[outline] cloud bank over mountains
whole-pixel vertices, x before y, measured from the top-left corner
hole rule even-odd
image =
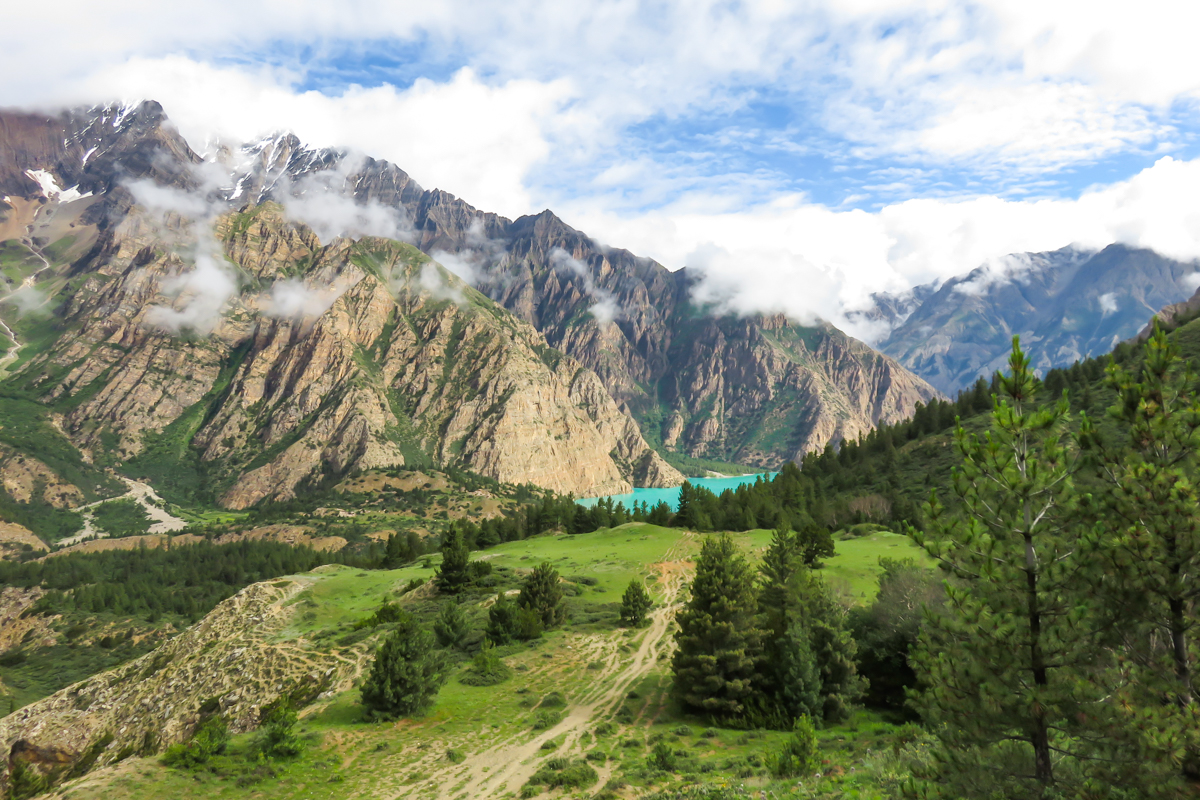
[[[302,1],[280,8],[215,0],[198,15],[195,8],[119,0],[102,8],[63,6],[51,57],[38,37],[24,37],[0,53],[0,104],[30,106],[151,97],[159,100],[197,150],[213,137],[241,140],[287,128],[311,145],[347,147],[398,163],[419,181],[511,217],[550,207],[583,231],[668,265],[695,267],[707,276],[697,293],[730,310],[777,310],[842,320],[874,291],[893,291],[958,274],[1009,253],[1126,242],[1182,259],[1200,256],[1200,147],[1200,73],[1191,54],[1200,8],[1175,2],[1131,4],[993,0],[863,0],[794,4],[684,0],[667,3],[557,4],[537,0],[488,5],[363,2],[348,6]],[[292,214],[314,220],[352,214],[333,227],[403,233],[402,225],[373,209],[332,207],[318,198],[298,201]],[[32,5],[8,11],[13,29],[36,30],[45,22]]]

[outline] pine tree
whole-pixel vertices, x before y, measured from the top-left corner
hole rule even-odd
[[[493,604],[489,609],[488,620],[488,625],[486,629],[486,638],[496,645],[502,645],[510,643],[516,637],[517,629],[517,614],[520,609],[503,594],[498,594]]]
[[[534,569],[532,573],[526,578],[517,601],[519,607],[533,612],[540,619],[543,629],[553,628],[564,620],[566,612],[564,597],[557,570],[548,562],[544,562]]]
[[[433,629],[439,644],[443,647],[461,647],[470,631],[470,626],[458,602],[452,601],[443,604],[438,619],[434,622]]]
[[[630,582],[623,596],[620,612],[620,619],[622,624],[631,627],[636,627],[641,625],[649,611],[653,606],[653,602],[649,594],[640,580],[634,577]]]
[[[412,616],[405,613],[396,628],[378,649],[369,674],[361,689],[361,698],[369,717],[387,719],[418,714],[431,706],[438,691],[447,678],[444,658],[435,648],[434,635],[420,627]]]
[[[856,648],[847,628],[845,612],[822,585],[804,566],[805,556],[800,539],[784,526],[776,530],[760,565],[761,585],[758,596],[759,623],[763,631],[765,656],[761,669],[762,690],[772,699],[771,707],[783,712],[784,719],[776,720],[790,725],[802,714],[833,721],[842,718],[862,694],[863,684],[854,667]]]
[[[1014,336],[1009,375],[1000,377],[990,433],[981,440],[957,426],[956,442],[964,463],[954,474],[954,490],[964,504],[964,519],[949,519],[933,494],[927,508],[928,532],[913,531],[914,538],[948,570],[946,614],[929,614],[913,662],[925,689],[915,705],[941,743],[932,765],[920,776],[931,779],[924,791],[948,797],[1050,797],[1082,769],[1070,731],[1089,710],[1080,691],[1080,665],[1092,661],[1087,632],[1080,619],[1085,601],[1076,582],[1082,559],[1068,519],[1071,484],[1062,428],[1069,411],[1066,400],[1038,409],[1034,403],[1038,383]]]
[[[1182,749],[1184,774],[1192,781],[1200,777],[1200,708],[1197,671],[1196,604],[1200,592],[1200,497],[1195,482],[1200,436],[1200,380],[1181,360],[1178,349],[1157,323],[1144,348],[1145,358],[1136,375],[1110,362],[1107,381],[1119,398],[1108,414],[1126,431],[1125,443],[1105,443],[1097,426],[1085,417],[1079,433],[1080,448],[1091,457],[1107,489],[1088,497],[1087,510],[1095,524],[1088,542],[1103,564],[1094,585],[1108,612],[1105,631],[1132,672],[1118,707],[1137,710],[1118,729],[1143,736],[1129,761],[1138,767],[1125,779],[1139,786],[1170,779],[1165,775],[1151,776],[1157,766],[1174,763]],[[1150,755],[1138,755],[1140,747],[1149,747]]]
[[[737,718],[758,702],[755,685],[758,662],[762,652],[761,633],[756,626],[753,572],[727,533],[704,538],[689,601],[677,616],[676,651],[672,661],[674,693],[685,708],[719,718]]]
[[[463,541],[462,536],[457,527],[452,526],[441,548],[443,559],[434,580],[439,591],[448,594],[457,594],[465,589],[470,581],[470,574],[468,569],[469,557],[469,551]]]

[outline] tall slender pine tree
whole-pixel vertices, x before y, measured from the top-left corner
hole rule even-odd
[[[1065,400],[1039,408],[1034,403],[1038,382],[1014,336],[1009,375],[1001,377],[989,432],[981,439],[957,427],[956,442],[964,461],[954,475],[954,490],[963,503],[962,515],[949,516],[933,494],[926,510],[928,530],[913,532],[914,538],[948,570],[946,613],[930,614],[913,660],[924,690],[915,703],[939,741],[934,760],[911,787],[923,796],[1050,798],[1065,785],[1082,780],[1083,768],[1073,733],[1077,720],[1087,712],[1080,671],[1089,660],[1089,631],[1083,620],[1078,584],[1081,557],[1070,519],[1071,471],[1062,429],[1070,409]]]

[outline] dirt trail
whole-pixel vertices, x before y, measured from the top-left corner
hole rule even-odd
[[[692,566],[674,551],[667,554],[672,560],[653,565],[663,591],[657,608],[650,615],[650,626],[641,637],[638,648],[631,657],[623,657],[619,649],[622,637],[617,634],[588,642],[589,653],[605,653],[604,666],[588,691],[575,698],[560,723],[526,741],[515,743],[508,741],[470,755],[463,764],[446,768],[432,778],[438,788],[438,800],[489,798],[517,791],[537,770],[544,758],[581,755],[583,747],[579,741],[584,732],[602,719],[614,715],[625,699],[630,689],[668,655],[673,644],[667,634],[678,608],[680,592]],[[562,744],[553,751],[542,750],[544,742],[561,738]],[[411,789],[391,796],[392,800],[411,795]],[[603,779],[592,788],[595,793],[603,786]]]

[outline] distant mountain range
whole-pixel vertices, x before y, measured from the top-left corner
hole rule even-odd
[[[177,495],[200,492],[233,508],[281,498],[358,468],[424,463],[467,468],[507,482],[527,482],[584,495],[679,483],[690,458],[770,467],[910,413],[935,390],[894,361],[826,324],[806,328],[781,317],[715,317],[690,302],[691,275],[598,243],[547,212],[513,221],[478,210],[446,192],[424,190],[392,164],[330,150],[310,150],[289,134],[197,155],[174,130],[156,102],[45,115],[0,113],[0,269],[11,293],[0,309],[20,347],[6,358],[5,392],[37,400],[49,427],[64,434],[84,464],[116,466]],[[0,436],[0,479],[38,459]],[[61,497],[71,471],[42,464],[45,502]]]
[[[1134,337],[1161,308],[1189,297],[1200,285],[1200,264],[1173,260],[1149,250],[1113,244],[1097,252],[1068,247],[1052,252],[1013,255],[937,285],[924,285],[905,295],[878,295],[870,316],[892,324],[889,335],[875,345],[948,396],[1003,367],[1014,335],[1018,335],[1039,371],[1110,352],[1118,342]]]

